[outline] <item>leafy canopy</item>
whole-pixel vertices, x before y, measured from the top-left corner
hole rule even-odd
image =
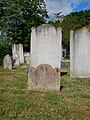
[[[1,15],[0,22],[0,28],[2,32],[2,33],[3,37],[4,35],[3,33],[7,33],[5,35],[7,35],[7,39],[11,40],[11,42],[16,43],[20,43],[24,44],[24,47],[29,48],[30,40],[31,27],[36,27],[40,25],[41,24],[45,23],[47,21],[44,19],[48,18],[47,10],[46,9],[46,5],[44,1],[45,0],[1,0],[0,3],[0,17]]]
[[[54,25],[56,27],[60,27],[58,26],[62,27],[63,37],[62,36],[63,40],[63,47],[69,51],[70,47],[70,30],[77,30],[85,26],[89,28],[90,28],[90,10],[84,10],[86,11],[74,12],[73,12],[65,16],[64,16],[60,14],[62,13],[60,12],[54,15],[56,15],[56,20],[57,18],[57,14],[59,19],[54,22],[53,21],[49,21],[49,23]],[[63,20],[62,17],[62,16],[63,16]]]

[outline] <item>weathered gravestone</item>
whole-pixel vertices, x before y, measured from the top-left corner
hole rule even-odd
[[[15,66],[19,66],[20,64],[18,50],[19,52],[19,46],[17,44],[13,44],[12,47],[12,52],[13,62]]]
[[[14,54],[13,61],[13,62],[15,66],[19,66],[20,64],[19,56],[17,52],[14,52],[13,56]]]
[[[30,68],[28,75],[28,81],[29,89],[38,89],[51,90],[55,90],[59,91],[60,89],[60,69],[61,67],[62,51],[61,43],[62,39],[62,32],[61,28],[55,28],[51,25],[47,24],[43,24],[37,28],[32,28],[31,39],[31,49]]]
[[[90,31],[86,28],[85,27],[79,30],[74,32],[75,31],[71,31],[70,34],[70,73],[71,77],[90,77]]]
[[[51,90],[49,89],[54,90],[60,90],[60,81],[59,83],[60,77],[60,69],[58,68],[53,69],[52,66],[51,66],[47,64],[40,64],[39,66],[35,68],[31,68],[30,71],[29,81],[30,87],[29,85],[30,89],[36,89]]]
[[[8,53],[4,58],[3,62],[4,68],[5,69],[10,69],[11,71],[12,67],[12,60],[10,55]]]
[[[21,44],[13,44],[12,47],[12,53],[14,64],[15,66],[19,66],[21,64],[19,63],[24,63],[24,59],[23,50],[23,45]]]
[[[20,64],[24,63],[24,56],[23,49],[23,45],[21,44],[19,44],[19,52],[18,50],[19,56]]]
[[[26,63],[26,64],[30,64],[30,53],[29,52],[25,52],[24,55],[24,59]]]

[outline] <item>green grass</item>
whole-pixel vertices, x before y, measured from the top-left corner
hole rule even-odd
[[[27,90],[27,74],[24,68],[21,66],[16,69],[11,70],[4,70],[1,66],[0,69],[0,120],[90,120],[90,80],[89,78],[85,79],[76,78],[70,78],[69,75],[70,74],[69,69],[69,64],[67,64],[67,74],[63,75],[61,78],[61,84],[63,87],[62,91],[58,92],[54,92],[38,91]]]

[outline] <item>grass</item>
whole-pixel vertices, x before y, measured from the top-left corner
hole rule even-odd
[[[37,91],[27,90],[27,74],[24,67],[21,66],[16,69],[11,70],[4,70],[1,66],[0,69],[0,120],[90,120],[90,79],[88,78],[84,79],[74,78],[70,78],[69,75],[69,64],[67,64],[67,74],[63,75],[61,78],[61,83],[63,87],[62,91],[60,92],[55,92]]]

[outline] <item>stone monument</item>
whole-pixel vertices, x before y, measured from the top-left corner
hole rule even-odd
[[[8,69],[11,70],[12,68],[12,60],[10,55],[8,53],[4,58],[3,62],[4,68],[4,69]]]
[[[24,55],[24,59],[26,63],[26,64],[30,64],[30,53],[29,52],[25,52]]]
[[[24,63],[24,56],[23,49],[23,45],[21,44],[19,44],[19,52],[18,50],[19,56],[20,64]]]
[[[12,47],[12,54],[13,62],[15,66],[19,66],[20,65],[19,54],[18,50],[19,52],[19,48],[18,44],[13,44]]]
[[[31,39],[31,48],[30,65],[30,69],[28,75],[28,83],[29,89],[37,89],[50,90],[54,90],[59,91],[60,89],[60,71],[61,67],[62,51],[62,44],[61,46],[62,38],[62,31],[60,27],[56,29],[56,28],[51,25],[47,24],[44,24],[36,28],[32,28]]]
[[[21,44],[13,44],[12,47],[12,53],[14,64],[15,66],[19,66],[20,64],[24,63],[24,58],[23,49],[23,45]]]
[[[83,28],[74,32],[75,31],[71,31],[70,34],[70,76],[73,77],[90,77],[90,30],[89,30],[85,27],[83,27]]]

